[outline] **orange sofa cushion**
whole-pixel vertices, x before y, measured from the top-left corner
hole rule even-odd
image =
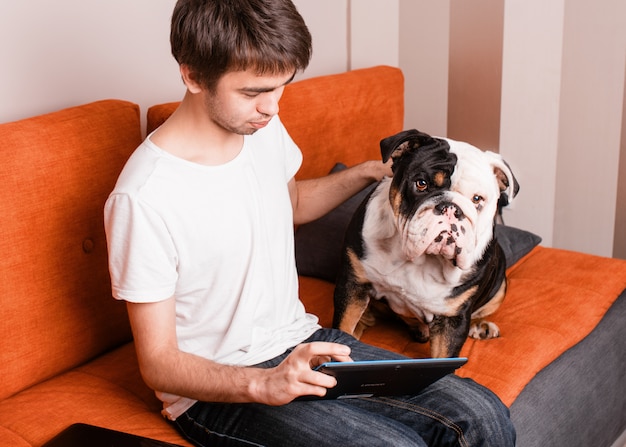
[[[140,376],[133,343],[129,343],[84,365],[36,385],[0,402],[0,445],[25,445],[40,446],[73,423],[80,422],[191,447],[160,414],[161,404],[152,391],[146,387]],[[4,443],[5,438],[2,431],[18,434],[24,443]]]
[[[542,369],[589,334],[597,325],[612,304],[626,287],[626,261],[540,246],[508,270],[509,286],[504,303],[491,318],[499,324],[502,334],[499,339],[485,341],[469,340],[460,353],[471,360],[460,372],[460,376],[468,376],[485,385],[496,392],[506,405],[510,405],[528,382]]]
[[[20,121],[0,125],[1,156],[0,173],[2,184],[0,190],[3,218],[0,240],[2,279],[0,283],[0,304],[3,322],[0,326],[0,339],[4,340],[0,356],[0,399],[78,365],[131,338],[124,305],[111,299],[102,212],[105,201],[125,161],[141,140],[138,106],[125,101],[107,100]]]

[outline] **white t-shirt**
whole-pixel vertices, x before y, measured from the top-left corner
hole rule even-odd
[[[267,127],[244,139],[242,150],[234,160],[219,166],[205,166],[178,158],[160,149],[147,138],[131,156],[105,206],[105,217],[113,295],[118,299],[133,302],[157,302],[176,296],[176,330],[180,349],[224,364],[251,365],[270,359],[302,341],[319,328],[316,317],[306,313],[298,295],[298,282],[295,264],[292,208],[287,185],[302,163],[302,154],[284,128],[278,117],[274,117]],[[157,393],[164,402],[164,414],[174,419],[192,405],[195,401]]]

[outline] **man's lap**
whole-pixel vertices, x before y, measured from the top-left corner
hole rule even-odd
[[[204,438],[208,445],[307,445],[374,445],[481,445],[479,438],[494,439],[494,445],[508,445],[502,437],[510,436],[511,427],[508,418],[508,411],[494,394],[472,381],[449,375],[434,383],[416,396],[292,402],[287,405],[274,407],[258,404],[213,404],[199,402],[174,423],[191,439]],[[304,342],[331,341],[351,345],[353,360],[389,359],[404,358],[397,354],[364,344],[339,330],[321,329]],[[257,366],[271,367],[281,362],[290,352]],[[492,433],[502,428],[504,433]]]

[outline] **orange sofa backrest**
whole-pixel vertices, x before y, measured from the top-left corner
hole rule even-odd
[[[291,136],[300,147],[304,156],[303,164],[296,178],[312,178],[326,175],[338,161],[349,166],[368,159],[380,159],[379,140],[402,130],[404,115],[404,79],[400,69],[387,66],[378,66],[337,74],[310,78],[287,85],[280,101],[280,117]],[[147,129],[149,133],[161,125],[178,106],[178,102],[152,106],[147,113]]]
[[[141,132],[138,106],[124,101],[107,100],[10,123],[0,124],[0,180],[0,202],[2,209],[0,228],[0,341],[0,399],[84,362],[132,338],[124,304],[116,302],[111,296],[103,218],[104,203],[128,157],[141,141]]]

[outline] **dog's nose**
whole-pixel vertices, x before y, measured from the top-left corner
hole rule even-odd
[[[457,220],[461,220],[464,216],[462,210],[455,204],[451,202],[443,202],[435,205],[435,213],[437,214],[454,216]]]

